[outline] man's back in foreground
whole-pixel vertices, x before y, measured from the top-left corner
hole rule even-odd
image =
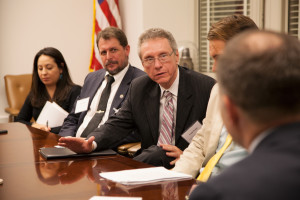
[[[300,199],[300,162],[299,157],[300,149],[299,145],[300,139],[300,95],[299,91],[300,83],[300,43],[297,39],[287,35],[264,31],[242,33],[230,41],[225,48],[224,54],[219,59],[217,75],[220,87],[222,117],[225,125],[234,140],[248,150],[249,156],[226,170],[220,175],[210,180],[206,183],[201,183],[191,192],[190,199],[253,199],[257,200],[270,199],[274,200],[285,199]]]

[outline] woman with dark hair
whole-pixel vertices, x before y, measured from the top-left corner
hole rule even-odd
[[[56,49],[51,47],[47,47],[39,51],[34,58],[33,71],[31,91],[27,97],[23,106],[16,120],[25,124],[31,125],[33,127],[41,129],[46,131],[50,131],[54,133],[59,133],[60,127],[50,128],[45,125],[30,122],[32,118],[36,121],[46,101],[55,102],[65,110],[68,112],[70,112],[75,101],[77,97],[80,93],[81,87],[73,83],[71,79],[69,74],[67,65],[63,56],[60,51]]]

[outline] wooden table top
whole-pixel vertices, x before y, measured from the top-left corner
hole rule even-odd
[[[150,167],[150,165],[138,162],[126,157],[118,155],[61,159],[56,159],[46,160],[40,155],[39,150],[42,147],[52,147],[56,145],[59,137],[58,135],[42,131],[20,123],[8,123],[4,124],[0,124],[0,129],[7,129],[8,133],[4,134],[0,134],[0,176],[4,181],[3,185],[0,185],[0,200],[13,199],[41,199],[45,200],[52,199],[88,199],[94,196],[113,196],[142,197],[142,199],[183,199],[188,192],[195,180],[181,181],[174,181],[160,182],[149,185],[131,187],[122,185],[105,179],[99,176],[99,172],[104,172]],[[166,188],[172,188],[168,191]]]

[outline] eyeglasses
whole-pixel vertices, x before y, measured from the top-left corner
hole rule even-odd
[[[163,64],[169,61],[170,61],[170,56],[174,53],[174,49],[170,54],[166,53],[159,55],[157,58],[160,63]],[[156,58],[154,57],[149,57],[144,59],[143,59],[142,63],[146,66],[150,66],[154,65],[155,61]]]

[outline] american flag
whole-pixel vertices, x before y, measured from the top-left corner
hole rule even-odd
[[[95,71],[100,69],[103,68],[102,66],[100,57],[96,42],[97,33],[103,29],[109,26],[114,26],[120,28],[122,28],[120,15],[119,9],[119,5],[118,0],[94,0],[94,5],[93,9],[94,13],[93,28],[92,42],[93,41],[92,47],[92,51],[91,55],[89,71]]]

